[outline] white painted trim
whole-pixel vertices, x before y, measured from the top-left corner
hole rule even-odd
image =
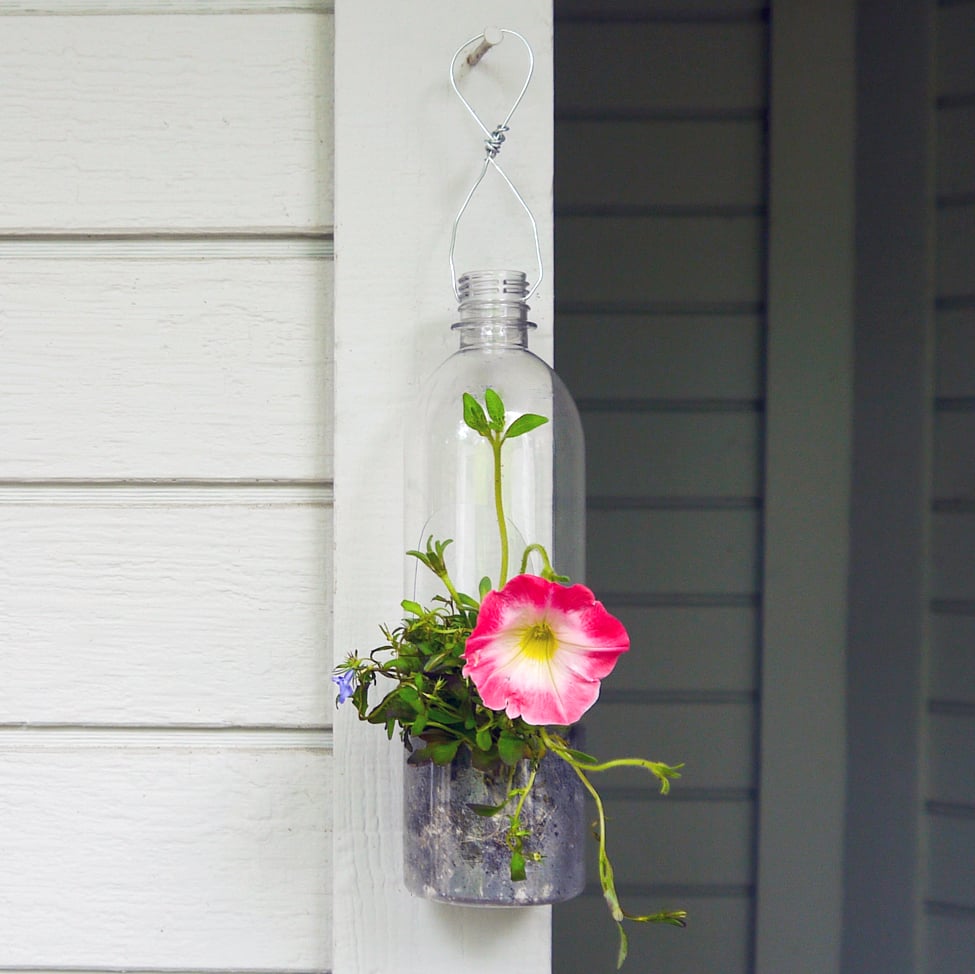
[[[759,824],[755,974],[782,974],[787,971],[839,972],[843,921],[843,850],[846,763],[845,706],[849,491],[851,453],[854,249],[854,200],[855,0],[831,0],[813,5],[803,0],[776,0],[772,7],[767,393]]]
[[[336,7],[336,397],[334,653],[337,661],[351,650],[374,646],[378,623],[395,621],[404,590],[404,499],[402,434],[418,384],[456,344],[448,329],[456,313],[447,260],[451,223],[483,159],[482,136],[450,90],[446,71],[456,47],[485,28],[484,11],[449,0],[430,0],[421,7],[384,0],[338,0]],[[550,970],[550,909],[485,910],[443,906],[410,897],[402,885],[401,746],[342,710],[336,717],[335,780],[334,969],[337,974],[396,971],[401,974],[468,969],[483,974],[544,974]],[[552,219],[551,210],[553,105],[551,8],[549,0],[497,0],[490,8],[491,25],[518,30],[532,42],[536,56],[535,80],[513,120],[501,161],[538,219],[547,279],[531,303],[543,356],[551,346]],[[488,226],[469,211],[458,244],[458,269],[494,265],[498,249],[530,270],[531,234],[500,204]],[[491,51],[467,79],[491,100],[505,59],[521,47],[504,43]],[[493,120],[496,108],[480,111]]]

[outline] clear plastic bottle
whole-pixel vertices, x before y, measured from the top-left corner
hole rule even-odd
[[[490,270],[465,273],[459,280],[459,319],[452,327],[459,336],[459,349],[442,364],[425,387],[415,428],[420,436],[407,459],[409,498],[409,546],[424,549],[428,537],[452,543],[446,552],[447,567],[458,589],[477,597],[479,582],[486,576],[495,587],[520,572],[525,549],[534,544],[545,547],[554,570],[575,582],[584,581],[585,501],[584,441],[578,411],[568,390],[553,370],[528,349],[528,334],[536,326],[528,320],[527,286],[524,272]],[[502,494],[508,553],[504,567],[494,482],[494,460],[490,444],[464,422],[463,393],[470,393],[483,405],[487,388],[495,391],[504,403],[506,427],[519,416],[531,413],[546,417],[547,423],[502,444]],[[440,591],[436,577],[410,566],[417,599],[422,602]],[[543,565],[535,552],[528,561],[528,570],[537,573]]]
[[[585,527],[584,441],[578,411],[565,385],[546,363],[528,350],[527,283],[521,271],[476,271],[459,279],[459,349],[430,377],[413,428],[418,432],[407,456],[409,546],[424,550],[428,539],[453,542],[444,550],[447,569],[457,589],[478,599],[479,582],[486,576],[495,589],[521,571],[526,548],[542,545],[555,572],[583,582]],[[510,783],[472,768],[469,754],[462,752],[450,765],[407,765],[404,778],[405,884],[412,893],[443,902],[490,906],[520,906],[559,902],[580,894],[585,884],[584,847],[586,838],[583,787],[571,768],[551,753],[543,759],[521,817],[541,860],[530,863],[525,881],[510,880],[505,815],[482,819],[471,806],[503,803]],[[490,443],[464,420],[463,395],[469,393],[485,408],[488,389],[499,395],[504,408],[504,429],[526,413],[545,417],[547,422],[506,441],[501,446],[501,498],[505,531],[499,527],[494,454]],[[407,586],[422,605],[445,592],[439,579],[411,558]],[[544,564],[537,551],[530,554],[526,570],[538,574]],[[527,781],[528,761],[519,762],[515,783]]]

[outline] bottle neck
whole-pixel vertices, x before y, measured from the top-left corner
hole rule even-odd
[[[458,281],[459,319],[452,327],[458,333],[461,349],[489,346],[516,348],[527,348],[528,329],[536,327],[527,317],[529,308],[525,301],[527,286],[524,273],[519,271],[476,271],[464,274]]]

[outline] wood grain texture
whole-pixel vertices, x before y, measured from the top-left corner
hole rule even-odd
[[[6,594],[0,607],[0,710],[6,723],[298,725],[328,723],[333,705],[327,677],[331,663],[325,650],[330,622],[331,511],[327,497],[303,496],[293,499],[272,490],[247,502],[225,495],[216,500],[200,490],[184,489],[182,502],[155,502],[151,495],[128,499],[124,488],[103,499],[89,491],[34,492],[33,503],[4,504],[5,492],[0,490],[0,586]]]
[[[4,120],[4,138],[0,147],[0,185],[4,186],[0,230],[17,233],[76,230],[322,229],[332,224],[332,17],[325,13],[291,11],[237,16],[190,14],[4,17],[0,34],[0,115]]]
[[[330,831],[329,758],[320,750],[188,749],[139,748],[6,750],[0,755],[0,846],[5,864],[0,884],[0,957],[7,966],[70,968],[322,969],[328,964]]]
[[[75,478],[327,478],[331,472],[331,263],[309,259],[180,259],[177,246],[173,258],[85,260],[81,244],[67,248],[63,258],[8,260],[0,264],[0,337],[4,351],[4,379],[0,411],[5,436],[0,451],[0,479]]]

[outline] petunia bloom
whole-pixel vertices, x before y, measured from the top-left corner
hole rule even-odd
[[[534,575],[516,575],[499,591],[489,592],[482,602],[475,627],[465,646],[463,675],[471,679],[486,706],[535,725],[568,725],[578,720],[598,699],[600,680],[610,673],[620,655],[629,649],[629,637],[622,623],[606,611],[590,589],[580,584],[564,586]]]

